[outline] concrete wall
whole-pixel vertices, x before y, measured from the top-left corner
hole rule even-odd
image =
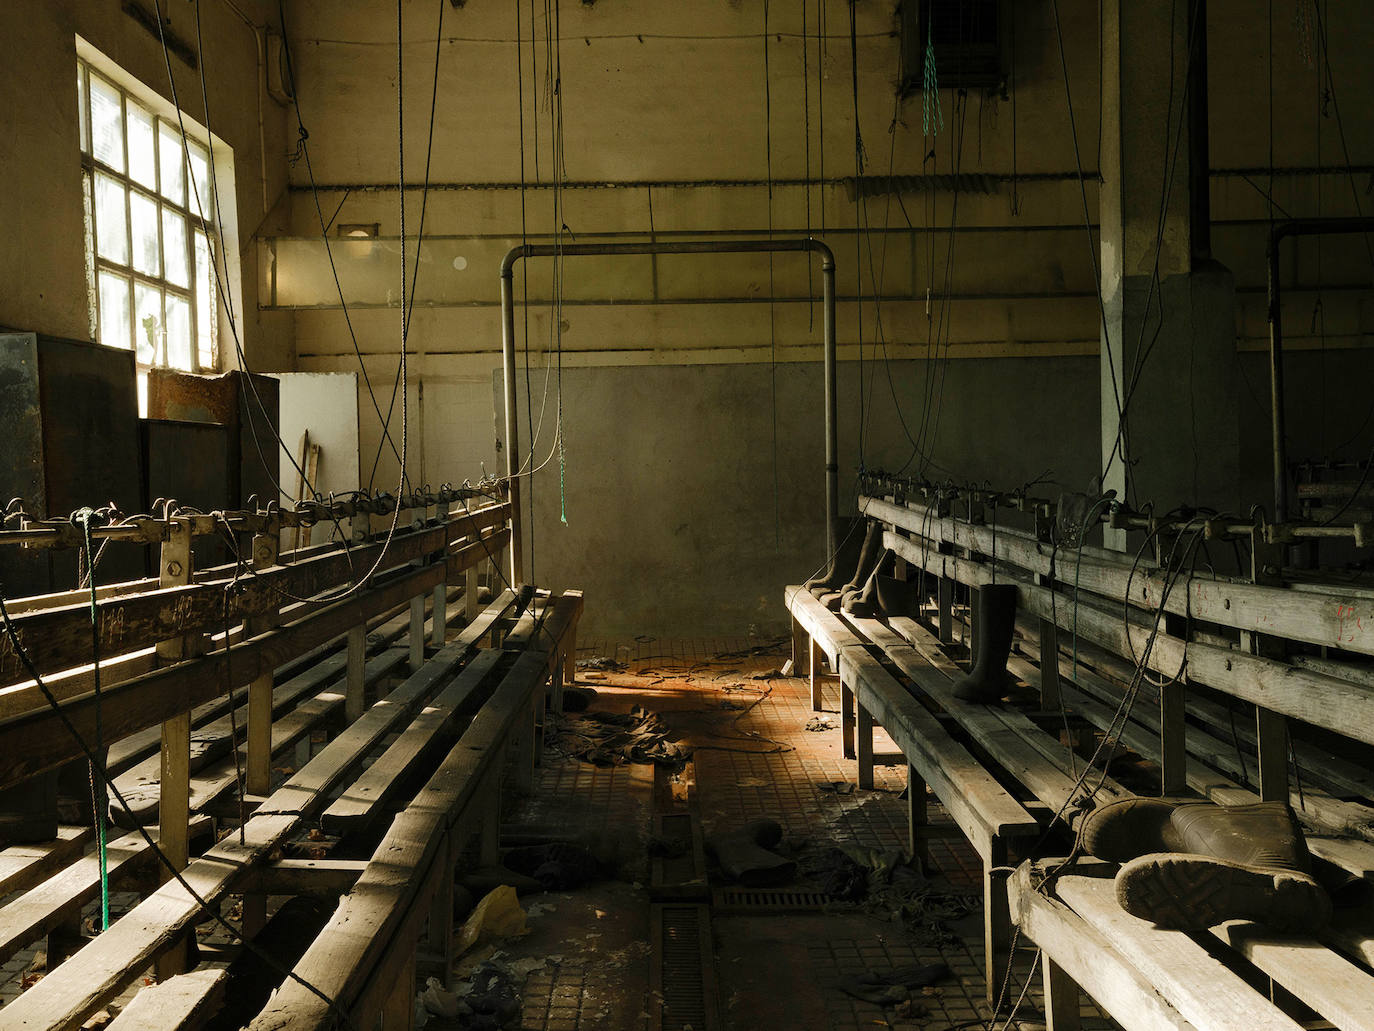
[[[85,275],[80,152],[76,81],[76,39],[79,35],[127,73],[170,103],[171,92],[161,44],[156,36],[123,11],[122,0],[10,0],[0,5],[0,48],[7,68],[5,89],[0,90],[0,174],[6,241],[0,248],[0,325],[76,339],[90,339],[89,301]],[[200,5],[206,50],[203,58],[213,133],[232,149],[243,286],[235,303],[249,364],[256,371],[290,368],[295,360],[291,316],[259,307],[256,233],[281,228],[271,215],[286,210],[286,109],[262,94],[258,27],[275,18],[276,5],[268,0],[206,0]],[[198,125],[205,123],[199,73],[174,56],[171,62],[183,111]],[[195,48],[193,6],[161,0],[170,33]],[[227,324],[221,324],[221,353],[225,368],[237,365]],[[139,0],[151,12],[153,0]]]
[[[865,464],[899,466],[909,452],[891,395],[912,427],[929,420],[919,377],[937,354],[944,386],[938,438],[925,440],[932,475],[1018,484],[1050,468],[1065,487],[1084,490],[1097,468],[1099,314],[1083,205],[1096,218],[1097,187],[1080,192],[1075,167],[1098,168],[1098,5],[1090,0],[1059,3],[1076,122],[1070,125],[1052,5],[1015,2],[1015,90],[940,93],[942,129],[926,133],[920,94],[896,101],[895,5],[875,0],[854,3],[859,96],[851,92],[850,4],[833,0],[810,6],[773,4],[765,37],[762,2],[560,4],[563,190],[553,191],[546,27],[497,4],[445,7],[428,193],[405,191],[407,235],[425,218],[409,343],[410,477],[439,483],[503,463],[489,402],[500,337],[496,269],[502,253],[523,239],[546,242],[561,225],[579,240],[821,234],[838,255],[842,378],[848,385],[842,476],[849,483],[858,465],[859,353],[864,354]],[[819,280],[800,258],[569,259],[555,315],[552,261],[531,261],[517,270],[522,405],[545,411],[533,462],[554,459],[536,478],[535,559],[541,581],[589,588],[589,620],[622,630],[726,630],[778,616],[777,587],[819,562],[818,451]],[[263,303],[294,312],[299,369],[366,369],[384,411],[397,373],[400,295],[395,22],[364,0],[304,0],[292,5],[289,26],[317,191],[296,163],[290,232],[262,239]],[[1331,103],[1322,114],[1325,65],[1311,26],[1285,9],[1272,31],[1245,0],[1212,0],[1211,72],[1214,253],[1236,273],[1236,346],[1248,354],[1265,340],[1264,245],[1271,196],[1290,215],[1355,213]],[[1305,241],[1285,261],[1290,347],[1326,347],[1332,369],[1374,334],[1368,257],[1358,239]],[[1365,59],[1374,31],[1356,0],[1322,5],[1350,161],[1374,163]],[[435,51],[435,4],[407,0],[403,54],[406,182],[424,181]],[[854,202],[856,108],[865,152],[864,176],[984,176],[954,192],[947,180]],[[570,527],[551,522],[558,389],[544,390],[548,351],[559,345]],[[364,484],[381,433],[371,394],[359,387]],[[332,239],[332,270],[318,236],[329,221],[378,226],[377,240]],[[1366,406],[1358,382],[1333,371],[1327,381],[1341,411]],[[781,532],[775,544],[772,439],[775,412],[780,448]],[[1255,471],[1254,414],[1241,414],[1250,482],[1265,482]],[[1139,127],[1163,149],[1177,141],[1177,105],[1173,124]],[[737,589],[701,573],[734,555]],[[384,448],[375,485],[393,487],[397,462]],[[1290,410],[1299,441],[1312,408]],[[1268,118],[1271,53],[1273,86],[1272,183]],[[818,7],[826,15],[824,47],[814,37]],[[1312,320],[1320,262],[1322,324]]]

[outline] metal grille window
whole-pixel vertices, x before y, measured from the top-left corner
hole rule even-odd
[[[215,230],[209,149],[196,139],[183,137],[176,119],[165,119],[82,59],[77,67],[85,210],[87,273],[90,289],[93,335],[103,345],[134,350],[142,395],[148,367],[168,367],[192,372],[217,369],[217,305],[213,263],[220,243]]]

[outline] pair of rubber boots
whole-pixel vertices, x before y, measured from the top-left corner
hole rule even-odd
[[[805,587],[831,611],[843,610],[861,616],[874,615],[876,607],[876,577],[879,573],[890,574],[894,558],[882,545],[882,525],[876,522],[864,520],[865,532],[860,535],[858,524],[852,524],[843,538],[824,575],[806,582]]]
[[[805,587],[832,611],[842,611],[862,618],[880,614],[897,615],[915,614],[919,602],[914,587],[894,578],[896,555],[882,544],[883,527],[878,522],[866,521],[866,531],[860,536],[857,525],[851,526],[824,575],[806,582]]]
[[[1283,932],[1313,933],[1331,920],[1332,902],[1324,888],[1313,878],[1310,854],[1292,809],[1282,801],[1223,807],[1212,803],[1176,804],[1158,799],[1134,798],[1110,803],[1085,815],[1081,828],[1084,850],[1099,858],[1123,864],[1114,881],[1118,902],[1126,912],[1166,928],[1201,931],[1231,918],[1256,921]]]

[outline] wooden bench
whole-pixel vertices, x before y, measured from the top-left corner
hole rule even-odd
[[[861,787],[873,787],[873,726],[878,723],[898,747],[908,767],[909,842],[913,856],[925,857],[925,842],[921,832],[927,824],[927,788],[938,798],[983,860],[985,968],[988,999],[993,999],[1001,985],[1008,958],[1010,923],[1002,884],[1014,846],[1039,834],[1039,823],[946,729],[935,716],[912,695],[842,620],[805,591],[789,586],[786,595],[794,617],[834,666],[847,697],[852,696],[856,707],[858,779]],[[925,662],[908,647],[896,657],[914,668]]]
[[[958,671],[929,629],[916,619],[846,620],[847,625],[885,645],[900,660],[893,632],[928,658],[930,665],[902,668],[940,710],[947,712],[978,739],[978,747],[1049,808],[1071,815],[1084,792],[1071,775],[1079,760],[1033,723],[1063,706],[1064,718],[1106,734],[1144,759],[1135,776],[1157,775],[1157,792],[1236,805],[1264,798],[1292,801],[1316,857],[1361,877],[1374,878],[1374,778],[1358,757],[1371,740],[1369,667],[1347,652],[1374,655],[1374,643],[1361,616],[1374,602],[1365,589],[1298,578],[1290,586],[1184,575],[1166,597],[1161,567],[1091,547],[1059,550],[1021,529],[985,526],[982,511],[957,520],[934,503],[862,497],[860,509],[885,524],[884,542],[912,567],[938,579],[938,616],[946,641],[962,615],[951,607],[952,585],[1015,584],[1018,595],[1018,644],[1007,668],[1040,698],[1040,712],[1021,712],[1012,704],[994,706],[974,719],[941,694]],[[1310,1028],[1310,1009],[1336,1028],[1374,1029],[1374,919],[1368,911],[1344,911],[1315,941],[1274,934],[1259,926],[1234,920],[1197,935],[1163,930],[1125,914],[1115,902],[1110,865],[1082,857],[1046,883],[1055,861],[1031,857],[1007,886],[1019,938],[1042,949],[1050,1026],[1076,1028],[1080,988],[1126,1028]],[[1351,739],[1347,747],[1332,749],[1302,731],[1304,722]],[[1274,580],[1278,554],[1256,530],[1251,549],[1271,564],[1263,576]],[[1098,803],[1130,793],[1108,777],[1094,796]],[[1138,682],[1137,661],[1162,678],[1162,686]],[[1249,722],[1236,716],[1232,699],[1257,707]],[[1348,654],[1314,652],[1334,641]],[[946,683],[932,682],[931,667],[942,670]],[[1132,684],[1136,702],[1122,706]],[[1242,748],[1259,753],[1247,764]],[[1301,781],[1289,774],[1300,763]]]

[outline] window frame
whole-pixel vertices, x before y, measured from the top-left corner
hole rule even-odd
[[[79,93],[79,147],[83,194],[87,217],[85,246],[93,338],[103,345],[133,352],[141,386],[148,370],[158,367],[192,372],[217,372],[220,360],[219,321],[224,271],[220,265],[225,236],[216,220],[216,179],[214,163],[221,155],[188,125],[170,105],[151,103],[126,85],[127,76],[112,74],[112,66],[100,64],[80,49],[77,55],[77,85]],[[101,231],[96,193],[100,175],[117,183],[123,198],[126,263],[100,255]],[[97,79],[105,90],[118,94],[122,170],[96,156],[92,85]],[[125,280],[129,315],[127,340],[111,342],[105,339],[100,279],[102,270]],[[157,275],[138,268],[133,217],[134,194],[154,204],[157,241]],[[130,160],[130,104],[152,120],[152,187],[134,177]],[[159,327],[151,361],[143,361],[140,354],[137,299],[139,286],[157,291]],[[187,315],[190,369],[172,363],[167,327],[170,297],[184,302]],[[184,286],[168,277],[168,257],[164,213],[180,219],[185,227],[183,246],[186,278]],[[181,201],[164,193],[162,149],[171,138],[177,140],[182,174]],[[209,311],[203,316],[199,306],[200,275],[208,276]],[[198,237],[204,235],[211,268],[199,269],[197,259]],[[209,362],[201,355],[201,319],[208,323]],[[205,170],[193,183],[191,153],[203,158]]]

